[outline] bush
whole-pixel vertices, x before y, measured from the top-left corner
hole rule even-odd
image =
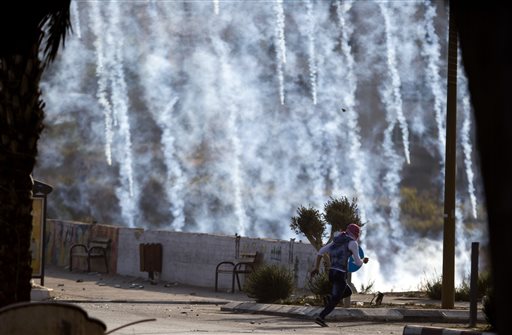
[[[486,297],[484,295],[483,302],[483,307],[482,309],[487,321],[489,325],[489,330],[491,331],[495,331],[496,329],[496,322],[495,307],[496,309],[494,291],[492,288],[488,288]]]
[[[311,278],[308,282],[308,286],[311,291],[315,296],[316,300],[321,302],[323,297],[331,293],[332,285],[329,281],[328,276],[328,272],[322,272],[317,275]]]
[[[471,292],[470,289],[470,283],[469,281],[463,280],[463,281],[460,286],[455,289],[455,301],[470,301]]]
[[[367,294],[372,293],[374,287],[375,281],[373,280],[374,281],[369,281],[367,285],[366,286],[362,284],[361,284],[360,288],[359,293],[363,294]]]
[[[478,286],[478,297],[481,298],[489,294],[490,289],[491,290],[492,285],[492,280],[491,276],[490,271],[485,271],[480,273],[477,284]]]
[[[263,265],[259,267],[248,276],[245,282],[244,289],[249,297],[254,298],[260,303],[271,303],[280,300],[288,299],[294,291],[294,278],[292,272],[283,267],[278,265]]]
[[[442,298],[442,276],[438,276],[431,279],[426,279],[420,288],[420,290],[425,291],[428,297],[432,299],[439,300]],[[477,282],[478,298],[480,299],[487,295],[490,288],[490,276],[489,272],[483,272],[478,276]],[[455,288],[455,301],[470,301],[470,279],[464,279],[460,285]]]
[[[442,278],[441,276],[437,276],[437,277],[425,279],[425,282],[420,286],[420,290],[426,292],[427,295],[430,299],[439,300],[441,299],[442,291]]]

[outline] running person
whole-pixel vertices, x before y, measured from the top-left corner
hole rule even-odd
[[[330,258],[330,267],[328,275],[329,281],[332,285],[331,294],[324,299],[325,307],[315,319],[316,323],[323,327],[329,326],[325,322],[325,317],[332,312],[339,302],[344,298],[348,297],[353,293],[350,287],[347,283],[348,259],[352,254],[355,264],[358,266],[368,262],[367,256],[361,259],[359,255],[359,246],[357,241],[360,235],[360,227],[355,224],[348,224],[346,230],[335,236],[332,242],[324,246],[318,251],[315,266],[311,272],[311,276],[318,275],[320,263],[324,254],[328,253]]]

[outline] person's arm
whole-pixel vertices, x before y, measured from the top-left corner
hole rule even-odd
[[[367,263],[369,259],[366,257],[365,257],[362,259],[360,258],[359,253],[359,247],[357,242],[355,241],[350,241],[348,246],[350,251],[351,251],[353,256],[354,262],[357,266],[361,266],[363,263]]]
[[[313,269],[311,272],[311,276],[314,276],[319,273],[319,267],[324,254],[325,254],[332,243],[332,242],[324,246],[318,251],[316,259],[314,268]]]

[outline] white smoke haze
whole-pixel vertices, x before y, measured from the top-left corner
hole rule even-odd
[[[445,140],[447,11],[440,2],[415,1],[404,4],[376,1],[155,1],[72,1],[74,32],[43,79],[42,90],[46,106],[46,128],[39,143],[39,158],[34,177],[55,187],[48,201],[48,217],[138,227],[280,239],[297,238],[288,225],[300,206],[317,208],[321,213],[329,198],[356,198],[364,225],[362,245],[371,262],[352,277],[356,286],[374,281],[376,291],[417,289],[422,279],[433,273],[442,274],[442,231],[430,231],[427,238],[404,227],[401,189],[410,188],[442,196],[444,188],[444,146]],[[469,252],[473,241],[488,243],[480,201],[482,189],[472,146],[474,134],[466,86],[458,88],[462,115],[458,121],[457,238],[457,281],[462,280],[469,270]]]

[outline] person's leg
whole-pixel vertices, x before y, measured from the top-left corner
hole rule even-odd
[[[352,295],[353,292],[352,291],[350,287],[346,282],[346,278],[345,280],[345,288],[343,293],[341,297],[341,299],[344,299]]]
[[[346,282],[346,274],[342,272],[334,270],[329,270],[329,280],[332,284],[332,288],[330,298],[327,304],[324,309],[320,312],[319,317],[323,320],[330,313],[331,313],[338,304],[342,298],[345,293],[347,287]],[[349,291],[350,295],[353,292]]]

